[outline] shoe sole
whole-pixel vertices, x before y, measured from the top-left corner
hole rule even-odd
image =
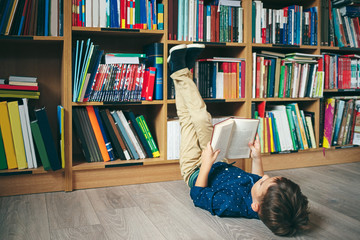
[[[205,45],[203,44],[189,44],[188,43],[187,48],[205,48]]]
[[[177,45],[173,47],[169,50],[169,55],[167,59],[167,63],[169,63],[171,55],[172,52],[176,50],[185,49],[188,47],[184,44],[179,44],[181,45]]]

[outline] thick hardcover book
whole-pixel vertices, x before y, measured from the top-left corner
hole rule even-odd
[[[16,158],[13,139],[8,111],[7,102],[3,101],[5,102],[0,102],[0,111],[2,115],[0,119],[0,123],[1,133],[3,139],[6,157],[8,169],[14,169],[18,167],[17,163]]]
[[[100,115],[104,124],[111,141],[112,145],[113,145],[114,149],[115,156],[121,159],[121,160],[125,160],[125,158],[123,150],[120,144],[116,135],[115,130],[117,131],[116,127],[114,130],[110,122],[105,109],[101,109],[103,110],[100,110]]]
[[[26,121],[24,105],[19,105],[18,108],[20,119],[22,134],[24,145],[25,154],[28,167],[29,168],[34,168],[31,149],[30,147],[29,134]]]
[[[256,133],[258,128],[259,120],[257,119],[244,119],[232,117],[214,125],[211,141],[211,145],[214,150],[220,149],[220,153],[218,156],[216,161],[220,161],[225,158],[229,159],[246,158],[250,158],[250,149],[247,144],[254,141]]]
[[[94,161],[91,156],[90,153],[89,149],[90,147],[89,140],[90,139],[85,136],[83,126],[81,125],[85,124],[81,122],[80,112],[80,108],[74,108],[73,111],[73,121],[78,138],[84,155],[87,162],[92,162]]]
[[[123,111],[124,114],[126,118],[130,121],[131,121],[133,127],[146,153],[147,157],[152,158],[152,152],[149,145],[146,140],[145,136],[142,131],[136,120],[134,113],[131,111]]]
[[[23,135],[21,127],[20,117],[19,112],[18,104],[17,100],[12,102],[8,102],[8,107],[9,117],[11,125],[11,130],[13,138],[14,144],[15,153],[18,166],[18,169],[24,169],[28,167],[26,159],[25,149],[24,146]]]
[[[8,168],[7,163],[5,151],[4,146],[2,135],[1,133],[0,135],[0,168],[1,170],[6,169]]]
[[[39,157],[43,165],[44,170],[50,170],[51,168],[50,164],[46,150],[45,144],[41,134],[40,129],[38,124],[38,120],[35,120],[30,123],[32,135],[36,146]]]
[[[38,121],[39,126],[43,140],[45,144],[46,150],[51,167],[53,171],[60,169],[61,169],[61,166],[57,151],[55,145],[54,139],[52,133],[48,119],[48,118],[45,107],[43,107],[43,108],[35,110],[35,114]]]
[[[162,100],[163,98],[163,43],[154,43],[145,47],[145,52],[148,57],[148,61],[147,64],[149,67],[155,67],[156,69],[155,81],[154,86],[154,93],[153,100]]]
[[[87,106],[86,109],[88,113],[89,118],[91,123],[91,125],[95,134],[96,140],[100,149],[103,160],[104,161],[110,161],[110,157],[107,149],[106,144],[99,125],[94,109],[92,106]]]

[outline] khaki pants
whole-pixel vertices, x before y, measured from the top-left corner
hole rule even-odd
[[[179,118],[181,129],[180,158],[180,169],[185,182],[188,184],[189,178],[194,171],[200,167],[201,163],[201,156],[202,150],[206,148],[207,143],[210,141],[213,127],[211,121],[211,115],[207,112],[205,104],[195,84],[192,79],[192,74],[186,67],[172,74],[171,77],[174,82],[176,94],[176,104],[177,114]]]

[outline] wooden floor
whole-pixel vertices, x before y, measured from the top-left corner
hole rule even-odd
[[[13,239],[75,239],[95,240],[112,239],[242,239],[287,239],[275,237],[259,220],[252,220],[237,218],[221,218],[214,216],[203,210],[194,207],[189,196],[189,190],[182,181],[167,182],[83,190],[66,193],[62,192],[6,197],[0,198],[0,239],[8,240]],[[270,176],[282,175],[296,181],[301,187],[303,192],[310,199],[311,219],[311,229],[302,235],[296,237],[296,239],[360,239],[360,162],[347,164],[268,172]]]

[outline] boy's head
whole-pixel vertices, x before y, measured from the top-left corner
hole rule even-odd
[[[307,229],[309,220],[308,202],[307,197],[303,195],[298,185],[287,178],[281,177],[271,177],[264,175],[259,181],[254,184],[251,191],[253,202],[251,206],[254,211],[257,212],[260,218],[264,223],[274,234],[284,236],[290,236],[301,230]]]

